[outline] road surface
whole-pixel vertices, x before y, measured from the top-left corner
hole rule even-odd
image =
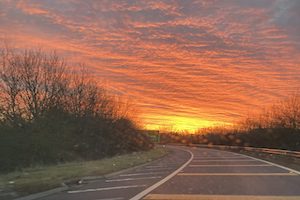
[[[106,179],[95,180],[79,186],[70,188],[70,190],[46,197],[42,198],[44,200],[113,200],[122,200],[126,199],[135,200],[139,199],[156,200],[238,200],[300,200],[300,173],[296,171],[274,164],[243,155],[230,152],[201,148],[182,147],[167,147],[172,149],[172,153],[161,159],[131,170],[126,171]]]

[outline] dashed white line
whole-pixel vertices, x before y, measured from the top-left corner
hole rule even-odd
[[[125,198],[121,197],[118,197],[114,198],[106,198],[102,199],[104,198],[100,199],[94,199],[97,200],[123,200]]]
[[[170,169],[170,167],[146,167],[145,171],[146,170],[159,170]]]
[[[157,171],[159,172],[153,172],[139,173],[126,174],[122,174],[118,176],[125,177],[135,176],[146,175],[161,174],[165,173],[166,172],[161,172]]]
[[[164,168],[168,166],[161,166],[155,165],[157,166],[146,166],[146,168]]]
[[[147,185],[130,185],[128,186],[118,186],[114,187],[98,188],[92,189],[78,190],[68,191],[69,194],[80,193],[92,192],[101,191],[113,190],[120,189],[136,188],[139,187],[144,187]]]
[[[145,171],[155,171],[166,170],[170,170],[174,168],[167,167],[165,168],[146,168],[142,170]]]
[[[119,179],[115,179],[105,180],[105,182],[115,182],[128,181],[141,180],[154,179],[161,178],[161,176],[155,176],[153,177],[145,177],[131,178]]]

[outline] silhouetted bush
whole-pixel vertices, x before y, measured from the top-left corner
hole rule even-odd
[[[185,134],[173,133],[163,134],[161,141],[165,143],[172,143],[172,142],[188,144],[194,143],[195,144],[229,145],[234,146],[244,146],[259,147],[274,148],[292,150],[300,150],[300,96],[296,94],[275,104],[258,115],[250,117],[248,117],[236,124],[235,128],[217,127],[213,127],[199,130],[197,134]]]
[[[150,149],[153,145],[146,136],[141,133],[133,122],[126,114],[128,108],[123,106],[93,81],[87,77],[84,71],[72,71],[68,69],[64,61],[55,54],[46,54],[41,51],[30,51],[19,52],[8,49],[2,49],[0,57],[0,142],[0,171],[7,171],[32,165],[57,163],[75,160],[84,160],[97,159],[122,153]]]

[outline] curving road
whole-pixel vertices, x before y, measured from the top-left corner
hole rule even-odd
[[[181,147],[175,147],[169,146],[173,153],[161,159],[140,167],[125,171],[105,179],[94,180],[80,186],[71,188],[70,190],[46,197],[40,199],[45,200],[77,200],[81,199],[88,200],[121,200],[126,199],[135,200],[139,199],[156,200],[254,200],[300,200],[300,172],[293,170],[268,162],[243,155],[230,152],[201,148]]]

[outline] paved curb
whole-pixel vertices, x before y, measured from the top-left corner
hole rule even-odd
[[[37,193],[23,197],[21,197],[14,200],[32,200],[40,198],[53,194],[64,191],[70,188],[68,186],[63,184],[63,186],[61,187],[56,188],[49,190],[43,192]]]

